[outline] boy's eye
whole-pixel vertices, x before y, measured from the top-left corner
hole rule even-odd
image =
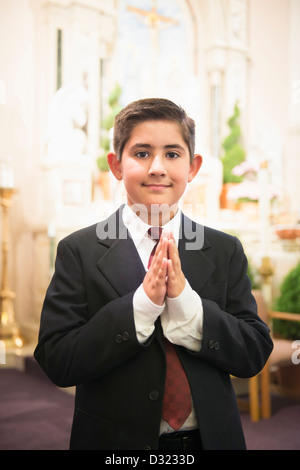
[[[148,152],[144,151],[139,151],[141,152],[137,152],[135,155],[139,158],[145,158],[149,155]]]
[[[167,157],[171,159],[179,158],[179,154],[175,152],[169,152],[168,154],[167,152]]]

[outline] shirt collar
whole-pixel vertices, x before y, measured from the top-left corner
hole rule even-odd
[[[148,237],[147,231],[151,226],[142,221],[129,206],[125,204],[122,215],[124,224],[128,230],[137,247],[141,241],[144,237]],[[181,212],[178,208],[178,210],[174,217],[162,227],[167,230],[172,232],[177,245],[178,245],[179,233],[180,229],[181,217]]]

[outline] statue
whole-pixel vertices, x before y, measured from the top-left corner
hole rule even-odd
[[[46,154],[41,165],[45,173],[45,180],[43,184],[45,201],[45,214],[47,213],[49,219],[58,223],[60,219],[67,223],[69,219],[78,217],[79,208],[83,209],[91,202],[92,188],[92,173],[93,169],[90,156],[87,150],[88,96],[88,90],[83,86],[71,84],[59,89],[55,94],[50,104],[48,119]],[[74,212],[70,211],[73,206]]]
[[[87,110],[88,100],[88,92],[86,88],[82,86],[72,84],[61,88],[56,92],[50,105],[48,121],[47,144],[47,159],[51,165],[67,161],[77,160],[86,154],[88,111]]]

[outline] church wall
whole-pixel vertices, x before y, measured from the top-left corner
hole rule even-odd
[[[9,286],[16,294],[14,305],[16,320],[30,337],[36,335],[43,297],[50,278],[50,255],[48,231],[49,216],[45,202],[55,199],[54,194],[49,193],[45,194],[45,167],[43,163],[46,153],[47,131],[47,119],[50,103],[56,90],[56,28],[65,27],[65,38],[64,45],[68,50],[63,57],[64,63],[63,86],[77,79],[75,65],[66,60],[70,53],[74,53],[81,65],[87,68],[90,88],[93,95],[89,97],[89,104],[92,108],[89,118],[90,129],[95,142],[95,128],[97,117],[97,82],[100,58],[106,54],[113,30],[115,0],[81,0],[75,1],[12,0],[0,2],[0,83],[1,87],[0,114],[0,159],[10,157],[17,191],[13,198],[13,205],[10,211],[10,223],[11,249],[9,263]],[[83,59],[73,47],[75,42],[87,38],[93,46],[92,57],[86,55]],[[82,55],[86,52],[79,48]]]
[[[34,150],[34,137],[37,132],[35,110],[35,76],[34,19],[29,0],[25,1],[12,0],[8,2],[0,2],[0,25],[1,37],[0,60],[1,65],[0,78],[5,84],[5,103],[0,105],[0,158],[6,158],[10,156],[14,172],[15,184],[18,191],[13,198],[13,205],[10,212],[11,246],[11,255],[9,269],[12,289],[18,293],[15,308],[17,317],[29,315],[31,308],[30,280],[33,267],[32,262],[32,238],[29,225],[30,215],[34,207],[34,202],[37,198],[36,187],[36,177],[37,171]]]
[[[300,189],[299,185],[300,163],[299,153],[300,149],[300,2],[297,0],[290,0],[289,5],[289,78],[290,82],[289,117],[289,127],[285,143],[283,156],[284,166],[284,178],[287,183],[287,198],[292,210],[297,218],[298,222],[300,221]]]
[[[287,130],[289,107],[289,63],[288,42],[289,14],[289,0],[250,0],[249,5],[249,88],[248,92],[249,114],[249,140],[252,146],[257,144],[260,139],[278,139],[278,154],[265,155],[266,158],[275,159],[280,164],[283,143]]]

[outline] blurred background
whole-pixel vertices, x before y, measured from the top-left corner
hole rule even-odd
[[[52,275],[57,242],[65,235],[103,219],[124,201],[123,187],[113,179],[107,167],[106,155],[111,146],[114,116],[124,106],[134,100],[151,96],[168,98],[183,106],[196,123],[196,152],[202,154],[204,163],[199,175],[188,188],[182,201],[184,211],[198,221],[237,236],[241,239],[249,260],[249,271],[254,288],[260,290],[269,309],[299,313],[300,283],[299,265],[300,249],[300,1],[294,0],[0,0],[0,128],[1,254],[1,317],[0,340],[21,355],[22,347],[36,344],[43,297]],[[280,303],[283,281],[289,276],[293,278],[292,303]],[[287,337],[285,329],[278,326],[278,335],[293,341],[300,337],[299,322]]]

